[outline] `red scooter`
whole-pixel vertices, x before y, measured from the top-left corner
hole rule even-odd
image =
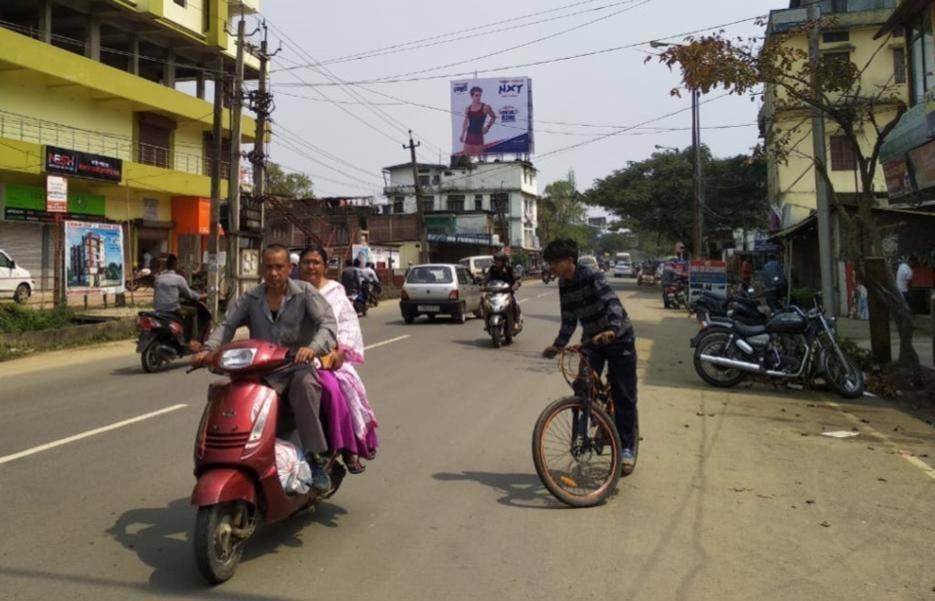
[[[287,494],[282,487],[277,470],[275,449],[276,437],[287,439],[295,427],[288,405],[281,405],[279,395],[262,381],[264,377],[289,368],[294,360],[288,348],[264,341],[248,340],[226,345],[219,350],[211,367],[212,372],[227,375],[229,380],[212,383],[209,387],[207,404],[197,431],[194,452],[196,484],[190,502],[198,508],[194,537],[195,555],[199,571],[211,584],[218,584],[232,577],[241,557],[245,543],[253,535],[260,519],[268,523],[280,521],[335,493],[347,472],[333,453],[324,468],[330,475],[333,488],[323,495],[310,488],[306,494]]]

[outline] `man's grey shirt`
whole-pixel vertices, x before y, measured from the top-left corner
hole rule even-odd
[[[232,340],[237,329],[245,325],[249,327],[251,339],[268,341],[287,346],[294,350],[300,347],[309,347],[319,356],[327,354],[335,347],[336,341],[337,324],[329,303],[316,289],[307,282],[289,279],[287,284],[286,293],[274,320],[267,299],[267,284],[263,283],[235,300],[228,310],[220,325],[213,330],[209,339],[204,345],[206,350],[213,351]]]
[[[156,276],[154,282],[154,309],[158,311],[178,311],[180,308],[180,296],[185,296],[193,300],[199,300],[200,295],[189,287],[185,278],[177,273],[173,270],[169,270],[161,273]]]

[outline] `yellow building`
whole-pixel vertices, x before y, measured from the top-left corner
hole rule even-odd
[[[838,56],[855,64],[862,71],[861,84],[863,90],[877,90],[884,86],[892,86],[905,103],[909,100],[905,46],[902,37],[874,39],[881,26],[891,16],[897,0],[823,0],[819,3],[824,24],[821,32],[820,51],[823,55]],[[770,201],[780,214],[783,227],[789,227],[806,219],[816,208],[816,182],[812,158],[814,154],[810,115],[806,108],[776,108],[782,101],[781,91],[767,85],[762,116],[765,128],[776,127],[789,134],[791,151],[787,161],[770,160],[768,172]],[[825,150],[832,182],[840,198],[859,190],[857,163],[848,143],[831,120],[825,118],[826,136]],[[767,37],[785,34],[807,21],[805,0],[792,0],[788,9],[771,11],[767,28]],[[864,133],[861,145],[868,155],[876,140],[876,133],[869,127]],[[790,37],[786,43],[808,52],[808,37],[803,34]],[[877,112],[879,123],[885,123],[895,115],[895,106],[882,106]],[[876,173],[875,189],[881,193],[887,189],[882,169]]]
[[[27,269],[42,289],[52,288],[52,215],[46,211],[46,178],[52,158],[78,166],[68,178],[68,217],[123,224],[127,266],[164,252],[177,252],[190,269],[200,260],[209,224],[210,164],[206,151],[210,145],[213,106],[205,94],[221,72],[232,73],[236,41],[227,32],[235,28],[234,17],[258,10],[258,0],[99,0],[94,2],[45,0],[1,0],[0,5],[0,247]],[[257,79],[258,61],[248,54],[244,78]],[[252,119],[242,119],[243,142],[252,140],[255,125]],[[224,110],[225,146],[229,148],[229,113]]]

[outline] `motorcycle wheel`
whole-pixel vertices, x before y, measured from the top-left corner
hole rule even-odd
[[[841,366],[841,360],[835,352],[831,351],[822,354],[822,362],[821,367],[827,381],[841,397],[850,399],[862,396],[864,391],[865,385],[863,373],[853,360],[845,356],[846,366]]]
[[[221,584],[232,577],[241,558],[246,539],[239,539],[233,534],[235,529],[244,530],[249,528],[246,523],[236,524],[237,517],[243,516],[242,522],[250,519],[242,502],[227,502],[198,509],[194,537],[195,557],[198,570],[210,584]]]
[[[696,345],[693,360],[694,367],[697,373],[704,381],[713,386],[720,387],[733,387],[742,381],[746,374],[740,370],[720,367],[703,361],[699,357],[703,354],[721,354],[731,335],[725,332],[715,331],[703,337]]]
[[[492,341],[494,348],[500,348],[502,345],[502,335],[501,326],[496,326],[498,327],[494,327],[490,330]]]
[[[163,369],[169,362],[159,355],[157,351],[157,342],[153,341],[141,352],[141,368],[147,373],[154,373]]]

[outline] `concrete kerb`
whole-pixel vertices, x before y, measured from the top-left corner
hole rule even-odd
[[[62,328],[29,332],[0,334],[0,346],[18,350],[43,351],[70,345],[120,339],[132,337],[136,330],[136,317],[106,318],[98,323],[75,325]]]

